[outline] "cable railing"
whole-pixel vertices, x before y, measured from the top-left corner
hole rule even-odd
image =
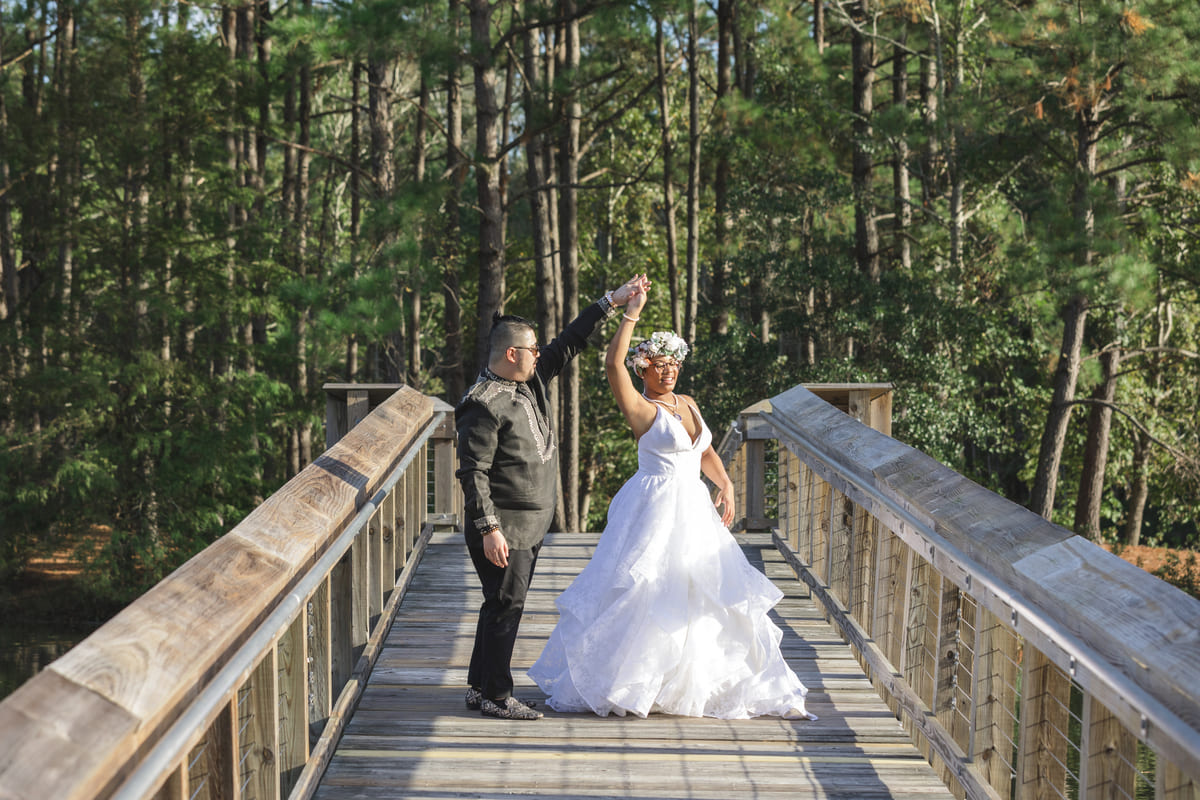
[[[379,405],[368,414],[367,393],[343,386],[340,428],[347,434],[233,528],[0,703],[0,797],[63,800],[102,798],[174,800],[276,800],[311,796],[365,685],[391,621],[435,525],[456,525],[462,502],[453,476],[455,454],[452,408],[406,387],[372,387]]]
[[[1198,800],[1200,796],[1200,601],[1081,538],[1004,499],[882,432],[890,419],[890,394],[875,387],[846,388],[849,401],[841,410],[800,386],[744,410],[723,440],[720,452],[737,487],[742,528],[773,531],[776,544],[835,624],[885,700],[957,797],[1015,800],[1029,798]]]
[[[742,528],[772,531],[778,547],[824,609],[896,715],[957,797],[1015,800],[1029,798],[1200,800],[1200,602],[888,437],[890,392],[874,384],[844,390],[844,412],[801,386],[744,410],[719,447],[737,488]],[[457,524],[462,510],[454,473],[454,434],[450,406],[406,388],[342,387],[329,412],[330,429],[349,432],[238,525],[0,703],[0,798],[274,799],[311,797],[366,683],[397,606],[435,526]]]

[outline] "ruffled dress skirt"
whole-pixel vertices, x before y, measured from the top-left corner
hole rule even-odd
[[[550,707],[559,711],[642,716],[654,713],[734,719],[768,715],[816,719],[805,711],[806,689],[780,653],[781,631],[767,615],[783,594],[748,560],[718,516],[700,476],[700,457],[712,439],[704,425],[693,443],[679,421],[661,409],[652,427],[639,442],[639,470],[611,500],[607,524],[591,561],[557,600],[559,618],[545,649],[528,674],[547,695]]]

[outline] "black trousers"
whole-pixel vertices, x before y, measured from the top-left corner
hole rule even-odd
[[[529,549],[509,551],[508,567],[500,568],[486,559],[482,546],[468,546],[468,552],[481,583],[484,600],[480,610],[468,675],[469,685],[479,689],[485,697],[495,700],[503,700],[511,696],[514,684],[511,669],[511,659],[526,598],[541,545],[540,543]]]

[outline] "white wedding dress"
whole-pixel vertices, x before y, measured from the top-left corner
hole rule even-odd
[[[701,477],[700,460],[713,437],[697,414],[701,433],[692,442],[681,421],[660,407],[653,424],[638,442],[639,469],[614,497],[608,510],[608,524],[589,563],[556,601],[560,617],[544,650],[528,674],[548,696],[548,705],[558,711],[592,711],[599,715],[632,713],[642,717],[654,712],[735,719],[766,715],[816,719],[805,711],[806,689],[780,654],[781,631],[767,615],[783,594],[747,559],[717,513]]]

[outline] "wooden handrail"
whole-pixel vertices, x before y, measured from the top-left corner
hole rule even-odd
[[[988,491],[923,454],[852,419],[800,386],[744,411],[720,447],[748,513],[764,504],[768,475],[778,482],[773,518],[762,512],[781,550],[839,626],[880,691],[957,792],[970,798],[1142,796],[1151,786],[1156,797],[1195,799],[1200,788],[1200,602],[1097,546]]]
[[[275,798],[303,795],[355,702],[387,624],[434,521],[454,525],[461,503],[452,484],[453,434],[448,405],[405,387],[394,393],[343,438],[233,528],[0,703],[0,798],[190,797],[201,784],[208,784],[209,796]]]

